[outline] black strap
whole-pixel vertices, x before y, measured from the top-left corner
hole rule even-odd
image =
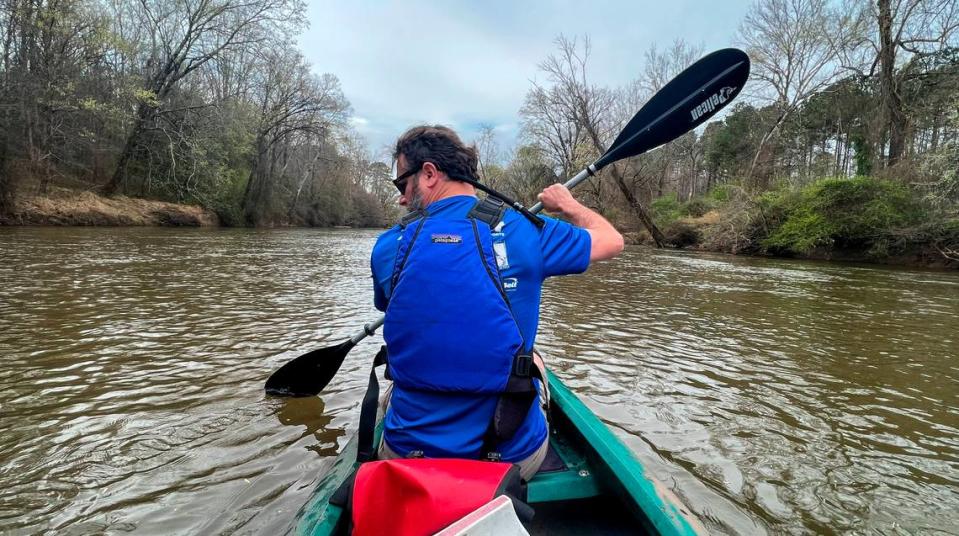
[[[543,381],[540,371],[534,364],[532,351],[526,352],[521,351],[514,358],[510,375],[503,393],[499,397],[490,423],[484,436],[483,444],[480,450],[480,458],[499,462],[500,454],[494,451],[497,445],[513,437],[524,421],[532,404],[536,401],[537,393],[532,378],[537,378]],[[507,208],[506,202],[491,195],[485,199],[476,203],[467,216],[487,223],[492,231],[501,222]],[[511,313],[512,309],[509,299],[497,278],[490,273]],[[542,223],[537,217],[536,222]],[[477,246],[480,241],[477,237]]]
[[[450,178],[470,184],[476,188],[488,194],[488,196],[498,198],[524,216],[540,230],[545,226],[545,221],[531,212],[524,206],[520,203],[488,187],[471,178],[460,176],[450,176]]]
[[[417,212],[419,213],[413,213],[407,216],[408,217],[415,214],[419,217],[410,219],[410,222],[420,219],[419,223],[410,239],[409,244],[406,244],[406,251],[400,263],[394,267],[391,279],[391,293],[396,287],[399,276],[409,257],[415,243],[426,221],[425,212]]]
[[[541,383],[545,383],[540,370],[533,362],[533,352],[521,352],[515,357],[512,370],[503,393],[499,397],[489,426],[484,436],[479,458],[498,462],[502,456],[495,449],[499,444],[512,438],[520,428],[532,406],[536,402],[538,394],[533,379],[539,379]]]
[[[374,358],[371,369],[368,387],[362,403],[358,433],[358,441],[357,462],[362,463],[376,459],[376,447],[374,443],[374,434],[379,396],[379,386],[375,368],[388,362],[388,355],[386,346],[382,345],[379,351]]]
[[[491,229],[495,229],[503,219],[507,206],[502,200],[489,196],[484,199],[476,203],[467,216],[486,223]]]
[[[420,209],[410,212],[402,217],[399,224],[403,228],[407,227],[410,223],[415,221],[421,218],[425,218],[429,214],[424,209]]]

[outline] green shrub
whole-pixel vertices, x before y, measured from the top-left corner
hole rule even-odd
[[[682,205],[681,209],[682,215],[697,218],[702,216],[714,209],[715,205],[711,200],[704,198],[695,198]]]
[[[250,172],[244,169],[233,169],[223,168],[218,175],[217,187],[211,194],[204,204],[210,209],[217,213],[222,225],[232,227],[246,225],[242,204],[247,180]]]
[[[659,198],[651,202],[650,206],[651,216],[658,227],[664,227],[683,216],[680,203],[678,201],[675,194],[671,194]]]
[[[800,210],[791,216],[767,238],[762,241],[762,245],[771,252],[784,253],[800,253],[807,252],[815,247],[832,245],[835,228],[820,215],[810,211]]]
[[[705,197],[710,200],[720,203],[724,203],[728,201],[731,196],[730,192],[731,186],[727,184],[723,184],[715,187],[705,194]]]
[[[762,244],[766,250],[775,253],[804,253],[819,246],[859,249],[866,249],[875,254],[882,253],[887,245],[887,237],[896,229],[916,222],[922,214],[911,192],[901,184],[867,177],[857,177],[850,179],[822,179],[796,192],[780,190],[765,193],[757,200],[770,232]]]
[[[679,202],[675,193],[670,193],[651,202],[650,207],[652,216],[656,224],[664,227],[677,220],[684,217],[700,217],[713,209],[716,203],[709,199],[703,198],[695,198],[685,203]]]
[[[801,204],[802,192],[782,186],[778,189],[766,191],[753,200],[753,208],[756,217],[752,220],[754,229],[749,234],[761,242],[770,236],[775,230],[780,228],[796,211]]]

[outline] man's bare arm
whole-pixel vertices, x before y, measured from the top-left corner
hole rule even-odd
[[[621,253],[624,247],[624,240],[622,235],[601,215],[579,203],[571,194],[567,188],[561,184],[555,184],[546,188],[538,197],[543,204],[545,210],[562,215],[574,225],[586,229],[591,236],[590,262],[610,259]]]

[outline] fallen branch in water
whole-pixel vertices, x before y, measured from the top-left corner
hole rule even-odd
[[[947,259],[955,261],[959,261],[959,250],[949,247],[943,248],[936,244],[935,246],[938,251]]]

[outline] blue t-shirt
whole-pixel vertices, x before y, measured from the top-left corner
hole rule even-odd
[[[511,307],[528,349],[533,347],[538,325],[542,283],[547,277],[584,272],[589,265],[591,241],[588,231],[559,220],[544,217],[545,227],[538,229],[522,215],[513,210],[507,210],[500,225],[493,230],[492,235],[497,261]],[[390,406],[384,419],[385,439],[392,449],[403,456],[408,452],[406,445],[442,445],[427,455],[442,456],[459,456],[480,450],[476,438],[463,445],[464,437],[455,433],[456,426],[466,422],[489,423],[498,397],[482,395],[426,392],[420,391],[408,392],[394,385]],[[374,302],[378,310],[385,311],[390,293],[391,278],[401,234],[400,226],[396,226],[380,235],[373,249],[371,263],[374,285]],[[534,404],[519,432],[499,449],[505,461],[519,461],[531,455],[544,440],[547,432],[542,414]],[[463,219],[478,200],[472,196],[453,196],[434,202],[426,208],[431,218]]]

